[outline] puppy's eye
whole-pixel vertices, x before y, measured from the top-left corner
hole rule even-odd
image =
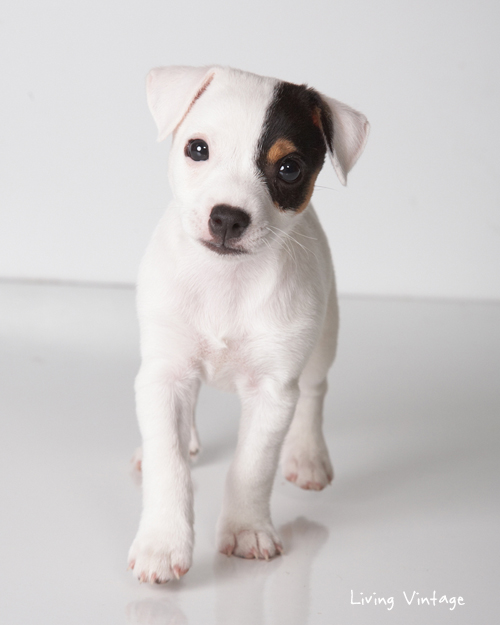
[[[287,158],[282,161],[278,173],[279,177],[286,182],[293,182],[297,181],[301,174],[301,169],[299,164],[295,159]]]
[[[208,160],[209,156],[209,150],[208,146],[206,142],[200,139],[194,139],[189,141],[185,149],[185,154],[193,160],[196,161],[203,161]]]

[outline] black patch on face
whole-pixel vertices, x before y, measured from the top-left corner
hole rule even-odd
[[[305,208],[304,203],[310,196],[315,177],[323,165],[327,147],[331,150],[333,142],[333,126],[330,112],[319,93],[305,85],[297,85],[285,82],[281,82],[276,85],[273,99],[267,111],[262,134],[258,142],[256,159],[257,165],[265,180],[274,203],[283,210],[297,211]],[[300,165],[301,175],[293,182],[284,181],[278,174],[283,162],[289,158],[295,159]],[[295,146],[296,150],[273,163],[269,158],[270,151],[279,139],[289,142]]]

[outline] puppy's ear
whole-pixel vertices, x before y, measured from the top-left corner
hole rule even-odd
[[[321,95],[323,105],[321,113],[322,126],[329,154],[338,177],[342,184],[346,185],[348,173],[352,168],[363,151],[367,141],[370,127],[366,117],[361,113],[334,99]]]
[[[147,99],[149,107],[158,128],[158,141],[165,139],[180,123],[196,100],[201,95],[213,78],[214,68],[202,67],[168,66],[151,69],[147,77]]]

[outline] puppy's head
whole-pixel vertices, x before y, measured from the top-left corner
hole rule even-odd
[[[328,152],[341,182],[345,185],[347,175],[363,150],[368,134],[368,122],[362,114],[303,85],[297,85],[218,66],[209,68],[169,67],[152,69],[147,80],[148,103],[159,130],[159,141],[174,132],[169,164],[170,179],[175,201],[181,210],[183,227],[187,233],[210,253],[239,258],[267,248],[280,230],[287,232],[309,203],[317,176]]]

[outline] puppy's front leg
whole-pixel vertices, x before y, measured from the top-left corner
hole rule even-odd
[[[143,510],[138,532],[129,552],[129,565],[141,581],[163,583],[185,574],[191,565],[193,542],[193,498],[189,462],[189,441],[192,415],[200,381],[179,377],[178,371],[173,375],[170,367],[159,359],[143,363],[136,380],[136,399],[139,424],[143,440],[143,453],[142,466]]]
[[[267,559],[282,552],[281,541],[272,524],[270,513],[270,498],[281,446],[291,421],[298,397],[298,386],[296,382],[284,384],[268,379],[254,387],[246,386],[240,389],[242,405],[242,415],[236,452],[227,477],[223,508],[218,524],[218,549],[223,553],[248,558],[260,558]]]

